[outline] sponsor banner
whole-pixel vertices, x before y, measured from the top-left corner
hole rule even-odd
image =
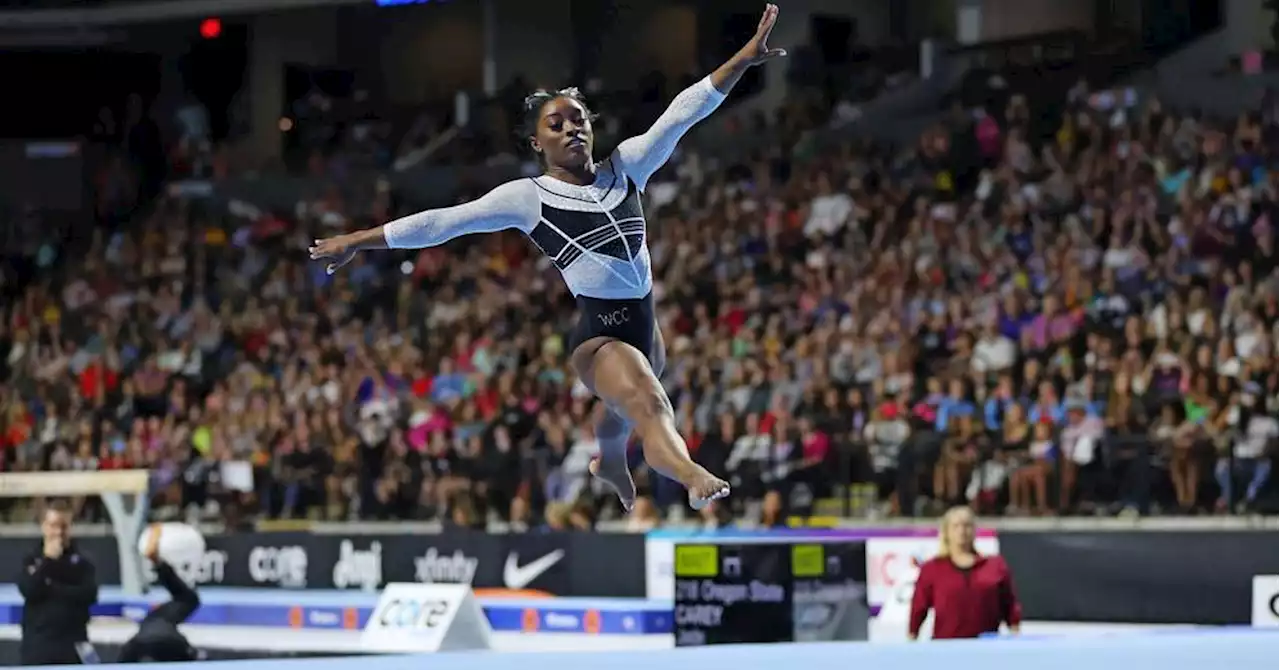
[[[675,581],[673,572],[674,560],[674,548],[677,543],[747,544],[752,543],[841,543],[862,544],[874,540],[902,540],[912,544],[919,543],[936,549],[936,530],[928,528],[872,528],[862,529],[840,528],[832,529],[789,528],[785,529],[750,530],[728,529],[714,531],[665,529],[652,531],[646,535],[644,548],[646,596],[652,599],[670,600],[674,598]],[[994,537],[994,532],[988,529],[978,529],[979,538]]]
[[[309,554],[304,543],[300,541],[292,542],[275,542],[268,544],[256,544],[248,550],[246,569],[249,582],[258,585],[272,585],[288,588],[306,588],[308,583]]]
[[[211,547],[207,547],[199,557],[179,563],[173,564],[175,572],[187,583],[197,585],[222,584],[226,582],[226,573],[229,562],[229,557],[226,551]],[[149,585],[155,583],[157,578],[152,564],[147,561],[143,561],[143,573]]]
[[[192,585],[293,589],[332,589],[374,592],[390,583],[469,584],[481,595],[613,597],[641,597],[644,593],[644,536],[630,534],[542,533],[494,535],[469,531],[414,535],[324,535],[293,531],[214,535],[206,538],[206,551],[197,559],[174,567]],[[101,585],[119,584],[120,573],[115,539],[107,537],[88,537],[77,540],[80,550],[94,562]],[[38,549],[38,539],[0,542],[0,582],[12,581],[20,571],[24,555]]]
[[[598,610],[536,609],[526,608],[522,613],[521,629],[533,632],[551,632],[595,634],[600,633],[601,615]]]
[[[305,588],[307,583],[308,541],[309,533],[257,533],[251,534],[215,535],[206,537],[206,549],[200,557],[174,566],[176,572],[188,583],[198,586],[221,586]],[[144,571],[149,582],[154,582],[154,571],[149,563],[144,562]],[[116,583],[106,581],[103,571],[99,569],[101,583]]]
[[[451,532],[438,535],[399,536],[383,535],[312,536],[312,545],[318,551],[309,564],[308,588],[346,589],[374,592],[389,583],[450,584],[469,584],[482,593],[488,590],[523,592],[527,595],[595,595],[572,591],[568,537],[561,534],[529,535],[493,535],[477,532]]]
[[[568,606],[549,602],[546,606],[534,607],[515,605],[507,606],[487,600],[483,609],[492,630],[498,632],[556,632],[586,634],[623,635],[643,635],[670,634],[674,631],[671,606],[640,604],[615,609],[578,607]]]
[[[1280,625],[1280,578],[1274,575],[1258,575],[1253,578],[1251,626],[1265,628],[1275,628]]]
[[[292,589],[342,589],[358,592],[392,583],[452,583],[468,577],[483,597],[491,589],[509,589],[508,576],[524,590],[564,596],[605,597],[654,597],[670,600],[675,586],[671,577],[674,542],[841,541],[859,537],[869,543],[867,580],[871,605],[878,604],[899,582],[898,564],[887,566],[882,540],[919,540],[917,547],[896,555],[917,559],[931,552],[934,533],[927,529],[905,532],[796,529],[781,532],[693,533],[654,532],[647,535],[591,533],[490,535],[456,531],[435,535],[318,535],[305,532],[238,533],[208,537],[206,553],[194,564],[177,567],[184,576],[200,585]],[[1001,532],[998,549],[1011,566],[1026,618],[1057,621],[1250,624],[1253,618],[1253,576],[1275,574],[1277,538],[1273,529],[1250,531]],[[77,537],[78,550],[94,562],[101,585],[118,584],[120,574],[115,540],[108,537]],[[39,540],[11,538],[0,543],[0,583],[15,581],[26,555],[38,550]]]
[[[1260,529],[1237,531],[1191,531],[1001,532],[1001,552],[1011,567],[1026,618],[1054,621],[1141,623],[1251,624],[1253,576],[1274,574],[1277,563],[1277,531]]]
[[[491,645],[491,629],[470,588],[461,583],[441,584],[411,584],[393,583],[386,587],[362,631],[361,646],[367,651],[405,653],[489,649]]]
[[[645,598],[646,592],[645,535],[632,533],[592,533],[569,533],[570,589],[572,595],[629,598]],[[626,629],[626,621],[619,620],[619,625]]]
[[[287,659],[292,658],[332,658],[358,655],[351,653],[324,651],[316,652],[283,651],[266,649],[253,649],[252,644],[244,644],[242,649],[200,648],[205,660]],[[0,668],[21,667],[20,640],[0,639]],[[121,643],[95,642],[94,647],[103,663],[110,664],[117,662],[122,647]]]
[[[892,600],[909,606],[920,566],[937,555],[939,546],[936,534],[931,537],[872,537],[865,540],[866,556],[867,595],[868,604],[873,612],[877,612]],[[978,553],[985,555],[999,555],[999,541],[993,532],[981,532],[975,540],[975,547]]]
[[[671,605],[644,601],[594,600],[600,607],[589,607],[568,601],[548,599],[537,605],[525,599],[476,598],[491,630],[501,632],[568,632],[586,634],[635,635],[671,634],[673,630],[673,612]],[[296,605],[266,601],[238,601],[233,597],[207,598],[187,622],[191,624],[247,626],[263,628],[358,631],[367,629],[382,607],[392,600],[387,594],[393,587],[403,595],[407,588],[466,590],[460,585],[393,584],[376,596],[356,593],[306,597],[307,605]],[[120,616],[136,622],[148,613],[152,601],[144,597],[122,597],[101,603],[95,614]],[[17,624],[20,620],[20,607],[11,607],[8,611],[0,610],[0,624]],[[422,606],[426,598],[420,597],[415,606]],[[387,620],[374,626],[387,627]],[[397,617],[408,614],[397,610]]]

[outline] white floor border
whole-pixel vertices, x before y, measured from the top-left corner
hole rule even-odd
[[[287,652],[361,653],[360,631],[288,629],[215,625],[185,625],[182,629],[194,646],[206,649],[257,650]],[[496,652],[545,652],[668,649],[674,647],[674,638],[671,634],[648,635],[595,635],[541,632],[528,634],[518,633],[494,633],[493,638]],[[1147,624],[1024,622],[1023,635],[1050,635],[1083,636],[1145,631],[1195,628],[1194,626]],[[121,620],[95,620],[90,627],[90,640],[96,643],[123,643],[137,630],[136,624]],[[0,639],[17,640],[21,638],[19,625],[0,625]]]

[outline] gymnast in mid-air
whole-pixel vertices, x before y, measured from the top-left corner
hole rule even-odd
[[[595,430],[601,451],[590,467],[593,474],[613,487],[628,512],[637,496],[625,453],[633,429],[640,437],[647,466],[684,486],[694,510],[729,494],[729,484],[693,461],[677,429],[671,404],[659,380],[665,364],[665,345],[655,320],[651,264],[640,197],[650,177],[666,163],[684,133],[717,108],[747,69],[786,54],[766,44],[780,10],[768,3],[754,35],[733,57],[700,81],[679,93],[646,133],[625,140],[603,162],[593,159],[593,115],[577,88],[536,92],[526,98],[524,135],[543,167],[542,176],[510,180],[470,203],[416,213],[373,228],[316,241],[309,251],[312,259],[327,259],[330,274],[349,262],[359,250],[414,249],[435,246],[467,234],[514,229],[524,232],[559,270],[578,304],[579,318],[570,338],[571,363],[580,379],[606,406]]]

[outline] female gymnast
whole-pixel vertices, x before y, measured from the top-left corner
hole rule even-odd
[[[544,168],[542,176],[506,182],[474,201],[453,207],[423,211],[370,229],[316,241],[309,251],[312,259],[328,259],[330,274],[350,261],[357,251],[375,249],[413,249],[439,245],[462,235],[515,228],[525,233],[555,264],[578,303],[579,319],[570,338],[571,362],[581,380],[605,403],[606,410],[595,431],[601,450],[590,471],[615,489],[625,510],[631,510],[636,492],[626,460],[626,446],[633,428],[641,437],[644,457],[650,468],[684,485],[694,510],[729,494],[729,485],[693,461],[675,425],[672,407],[658,378],[665,364],[664,342],[656,324],[646,226],[639,196],[651,175],[666,163],[681,137],[696,123],[714,111],[748,68],[786,54],[766,44],[780,10],[768,3],[754,36],[730,59],[705,78],[680,93],[646,133],[623,141],[604,162],[593,159],[593,116],[576,88],[534,93],[525,100],[525,135]]]

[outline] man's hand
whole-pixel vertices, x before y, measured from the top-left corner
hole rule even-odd
[[[43,544],[43,555],[47,558],[56,560],[63,555],[65,548],[65,542],[63,538],[57,535],[46,537]]]

